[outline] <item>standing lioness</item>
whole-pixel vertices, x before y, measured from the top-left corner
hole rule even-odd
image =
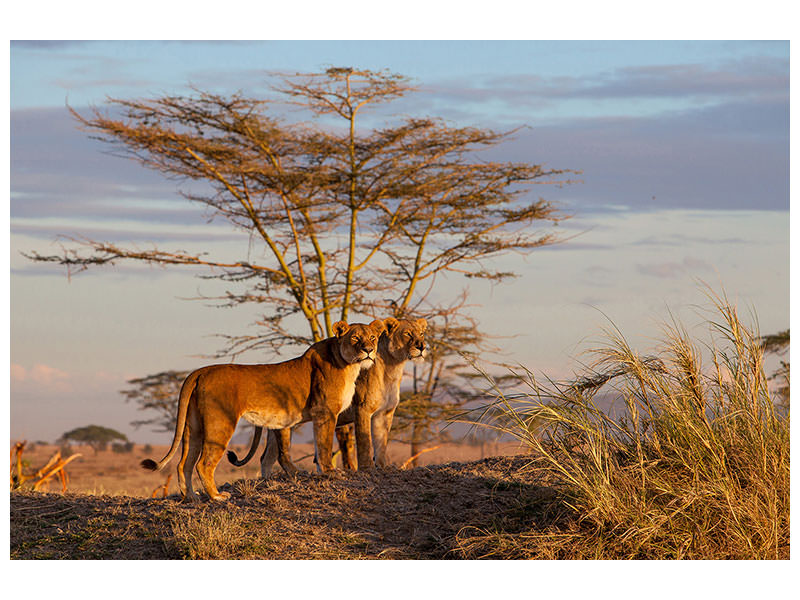
[[[360,374],[356,382],[352,403],[338,415],[337,427],[355,422],[358,469],[368,469],[376,465],[387,467],[387,446],[394,413],[400,400],[400,386],[406,361],[420,359],[427,354],[425,335],[427,324],[426,319],[397,319],[390,317],[383,321],[386,329],[379,339],[377,353],[374,360],[375,364],[371,369]],[[264,479],[269,476],[276,459],[280,462],[282,453],[288,451],[287,431],[271,431],[261,460],[261,474]],[[228,452],[228,460],[237,467],[247,463],[255,453],[261,437],[262,427],[256,427],[248,454],[240,461],[232,450]]]
[[[352,403],[356,379],[362,368],[371,368],[375,358],[378,338],[385,329],[383,322],[377,319],[369,325],[338,322],[332,328],[335,336],[313,344],[302,356],[276,364],[246,365],[227,364],[204,367],[193,372],[185,379],[180,392],[176,428],[171,447],[160,463],[147,458],[140,464],[148,470],[160,470],[172,457],[182,439],[183,443],[182,456],[178,468],[179,485],[185,500],[195,500],[190,474],[195,465],[204,488],[212,500],[223,500],[229,497],[228,492],[220,493],[215,486],[214,473],[241,416],[257,426],[284,431],[279,437],[279,462],[289,475],[297,470],[288,457],[289,428],[302,421],[313,420],[318,470],[325,472],[332,470],[332,447],[334,430],[338,415]]]

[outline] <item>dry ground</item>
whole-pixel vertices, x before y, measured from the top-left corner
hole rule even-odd
[[[68,491],[99,495],[123,495],[148,498],[156,488],[163,485],[170,476],[168,491],[173,494],[178,491],[175,474],[180,450],[162,472],[154,473],[141,469],[139,464],[143,458],[161,459],[167,451],[169,445],[153,445],[151,451],[145,453],[143,445],[136,444],[132,453],[118,453],[108,450],[95,453],[90,446],[73,446],[74,451],[83,455],[69,464],[66,469],[69,478]],[[488,442],[482,445],[473,445],[454,443],[444,443],[434,450],[421,454],[418,458],[418,465],[423,466],[455,461],[466,462],[493,456],[515,455],[522,451],[517,444]],[[263,441],[260,450],[246,466],[236,468],[223,458],[217,470],[216,480],[218,484],[235,481],[242,478],[257,478],[260,472],[259,462]],[[22,456],[29,465],[25,472],[34,471],[44,465],[58,448],[54,445],[37,444],[31,449],[29,444]],[[292,447],[292,457],[298,467],[313,472],[313,444],[295,443]],[[409,458],[409,446],[398,442],[391,442],[388,451],[390,463],[398,467]],[[233,445],[228,448],[235,450],[240,458],[246,454],[247,447],[240,445]],[[61,483],[55,478],[48,491],[61,491]],[[195,490],[203,490],[195,473],[194,482]]]
[[[531,467],[530,458],[522,455],[488,458],[467,463],[436,464],[407,470],[395,468],[354,473],[340,472],[332,478],[304,472],[294,481],[282,474],[267,480],[247,478],[219,486],[232,494],[228,503],[181,504],[177,495],[155,499],[126,496],[16,492],[11,495],[11,559],[175,559],[179,558],[222,559],[355,559],[378,558],[410,559],[479,558],[471,539],[483,539],[495,532],[534,532],[555,527],[567,514],[542,471]]]

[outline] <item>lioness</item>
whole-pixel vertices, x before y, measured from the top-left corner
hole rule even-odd
[[[178,466],[179,486],[185,500],[196,501],[191,482],[191,472],[195,465],[204,488],[212,500],[226,500],[230,494],[218,492],[214,479],[214,472],[234,431],[239,418],[243,417],[257,426],[280,430],[278,449],[280,465],[290,474],[297,472],[288,455],[290,427],[304,421],[313,421],[318,471],[327,472],[333,469],[331,448],[337,416],[351,404],[356,380],[361,370],[372,366],[375,360],[378,340],[386,328],[382,321],[376,320],[369,325],[338,322],[332,328],[335,336],[313,344],[302,356],[276,364],[246,365],[227,364],[204,367],[191,373],[183,383],[179,398],[177,423],[171,447],[163,459],[157,463],[149,458],[141,462],[141,466],[150,470],[161,470],[176,452],[179,441],[183,441],[182,457]]]
[[[394,412],[399,402],[401,381],[406,360],[423,358],[427,352],[424,336],[428,324],[425,319],[408,320],[391,318],[384,319],[386,330],[379,340],[375,365],[367,371],[362,371],[357,380],[352,404],[340,413],[337,422],[337,427],[355,422],[358,469],[372,468],[376,462],[381,468],[387,465],[386,450]],[[276,459],[280,460],[280,454],[288,449],[286,439],[290,435],[287,431],[271,432],[261,459],[261,474],[264,479],[269,476]],[[228,452],[228,460],[237,467],[246,464],[254,454],[261,437],[261,428],[257,426],[248,454],[240,461],[232,450]]]

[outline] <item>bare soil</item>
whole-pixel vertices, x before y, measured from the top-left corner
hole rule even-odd
[[[178,495],[152,498],[108,494],[15,492],[11,494],[11,559],[373,559],[438,559],[498,557],[493,551],[478,551],[495,532],[512,533],[550,530],[565,521],[567,513],[549,476],[533,465],[529,456],[494,456],[476,461],[435,464],[404,470],[395,467],[354,473],[339,471],[332,477],[303,472],[294,480],[280,473],[267,480],[242,476],[242,469],[234,471],[239,477],[218,487],[231,493],[231,499],[223,503],[182,504]],[[82,480],[78,470],[70,474],[72,485]]]

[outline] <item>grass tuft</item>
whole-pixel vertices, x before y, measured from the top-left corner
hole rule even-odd
[[[461,547],[468,558],[501,554],[511,557],[605,558],[788,559],[789,553],[789,411],[777,409],[765,375],[762,338],[742,324],[728,299],[710,294],[717,317],[709,322],[712,340],[707,346],[708,366],[703,365],[698,345],[677,322],[667,327],[665,339],[655,356],[639,356],[617,329],[609,332],[607,345],[593,351],[594,359],[588,374],[573,382],[540,384],[527,369],[514,374],[525,393],[509,396],[493,385],[494,401],[483,410],[483,423],[524,441],[541,464],[561,480],[565,504],[572,509],[575,525],[572,531],[515,533],[491,532],[462,538]],[[594,402],[600,389],[610,391],[624,414],[614,416]]]
[[[221,510],[206,509],[197,511],[185,510],[171,515],[171,525],[175,544],[179,552],[184,558],[205,560],[212,559],[227,559],[246,556],[248,548],[251,544],[247,523],[244,517],[236,512]]]

